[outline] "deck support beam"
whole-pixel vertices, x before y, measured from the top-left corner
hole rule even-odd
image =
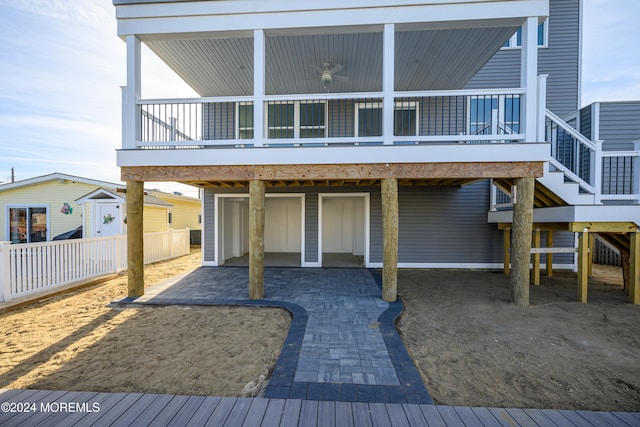
[[[530,265],[532,224],[533,220],[534,192],[535,180],[532,176],[524,178],[519,178],[515,180],[516,190],[516,200],[514,204],[512,237],[511,270],[510,278],[511,288],[511,300],[513,304],[525,307],[529,305]]]
[[[383,219],[383,267],[382,290],[382,300],[389,302],[394,302],[397,298],[397,280],[399,216],[398,213],[398,180],[394,178],[386,178],[381,180],[382,213]]]
[[[640,304],[640,230],[630,234],[630,246],[629,269],[629,294],[630,302],[634,304]]]
[[[264,237],[265,215],[265,182],[260,180],[251,180],[249,184],[249,298],[253,300],[261,300],[264,296]]]
[[[577,283],[577,288],[578,300],[583,303],[587,303],[589,260],[589,233],[586,227],[578,236],[578,260]]]
[[[125,184],[127,188],[126,199],[127,229],[128,279],[128,298],[136,298],[144,295],[144,243],[143,220],[144,198],[144,183],[140,181],[129,181]]]

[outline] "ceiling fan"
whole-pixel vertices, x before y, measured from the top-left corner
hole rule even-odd
[[[335,64],[332,68],[332,64],[328,62],[323,62],[323,68],[315,67],[321,74],[321,81],[325,87],[331,84],[334,79],[340,81],[347,81],[348,77],[337,75],[335,75],[345,67],[340,64]]]

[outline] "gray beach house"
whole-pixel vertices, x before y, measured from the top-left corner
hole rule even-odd
[[[127,84],[123,91],[123,142],[116,159],[131,198],[149,181],[178,181],[201,187],[203,206],[203,266],[249,265],[249,297],[262,299],[264,265],[316,266],[349,265],[383,269],[383,300],[395,301],[397,268],[502,268],[510,272],[515,304],[527,304],[529,280],[536,282],[540,266],[578,270],[578,300],[587,302],[588,248],[595,237],[623,253],[631,302],[640,303],[640,102],[581,104],[582,1],[578,0],[397,0],[253,1],[115,0],[119,36],[127,43]],[[145,68],[140,57],[144,44],[201,96],[195,99],[141,99]],[[140,237],[129,233],[130,297],[141,294]],[[129,203],[129,230],[141,217],[141,210]]]

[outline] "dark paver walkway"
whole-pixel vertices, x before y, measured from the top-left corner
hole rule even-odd
[[[145,296],[124,302],[137,304],[168,305],[180,304],[197,305],[257,305],[287,308],[293,315],[292,325],[265,394],[269,398],[290,398],[358,402],[411,403],[433,403],[394,326],[395,319],[403,309],[400,302],[388,303],[381,300],[380,277],[376,271],[361,269],[335,269],[265,268],[265,298],[260,301],[248,301],[248,270],[244,268],[225,268],[203,267],[177,280],[149,288]]]

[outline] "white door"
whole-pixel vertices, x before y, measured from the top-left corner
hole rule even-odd
[[[265,200],[265,252],[301,252],[302,206],[300,197],[293,198],[270,197]]]
[[[103,237],[112,236],[120,233],[121,214],[118,202],[96,202],[96,237]]]
[[[324,197],[322,207],[322,252],[327,253],[351,253],[355,255],[364,255],[364,220],[364,199],[361,197]]]

